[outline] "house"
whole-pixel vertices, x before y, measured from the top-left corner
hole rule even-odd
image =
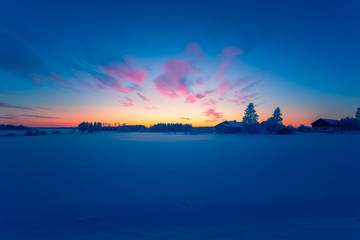
[[[336,131],[337,131],[341,130],[342,126],[339,120],[329,119],[319,118],[321,119],[319,119],[312,123],[312,126],[313,130],[320,132],[323,132],[331,130]]]
[[[242,132],[242,124],[241,122],[233,121],[225,121],[215,126],[216,133],[237,133]]]
[[[293,133],[293,131],[289,128],[282,128],[278,130],[277,133],[277,134],[282,135],[289,135]]]

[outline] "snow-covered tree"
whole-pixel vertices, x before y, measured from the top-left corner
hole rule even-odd
[[[102,124],[99,122],[93,122],[95,123],[89,122],[91,123],[87,122],[83,122],[78,125],[78,127],[79,131],[83,132],[88,131],[101,131],[102,129]]]
[[[340,124],[341,124],[344,130],[360,130],[359,120],[358,120],[354,118],[349,117],[345,117],[340,120]]]
[[[265,132],[271,134],[279,129],[278,124],[274,117],[271,117],[267,119],[264,123],[264,128]]]
[[[274,111],[273,115],[272,116],[272,117],[280,127],[281,126],[283,125],[283,121],[282,114],[279,107],[277,107]]]
[[[277,107],[274,111],[273,115],[264,122],[265,132],[270,133],[272,133],[280,129],[284,126],[282,122],[283,121],[282,114],[279,107]]]
[[[83,122],[79,124],[78,127],[79,131],[84,132],[87,130],[88,130],[89,123],[87,122]]]
[[[102,130],[102,126],[101,122],[98,122],[97,125],[97,129],[95,130],[100,131]]]
[[[245,110],[245,112],[243,118],[243,126],[244,132],[254,133],[259,131],[259,126],[258,117],[259,117],[255,110],[254,105],[253,103],[249,103],[248,107]]]
[[[355,118],[360,121],[360,107],[356,109],[358,110],[357,111],[355,115]]]

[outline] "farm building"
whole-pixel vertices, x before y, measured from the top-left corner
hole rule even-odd
[[[217,133],[237,133],[242,132],[242,124],[241,122],[231,121],[225,121],[215,126],[216,132]]]
[[[319,119],[312,123],[312,127],[315,131],[324,132],[330,130],[337,131],[341,130],[342,126],[339,120],[329,119],[319,118],[321,119]]]
[[[291,129],[287,128],[282,128],[278,130],[277,133],[277,134],[282,135],[289,135],[293,133],[293,131]]]

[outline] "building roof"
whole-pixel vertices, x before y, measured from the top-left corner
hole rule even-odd
[[[340,124],[340,121],[339,120],[329,119],[319,118],[321,119],[319,119],[316,121],[322,120],[332,125],[336,125]]]
[[[228,127],[237,128],[241,128],[242,126],[242,122],[230,121],[225,121],[221,123],[220,122],[219,126],[220,124],[225,126]]]
[[[279,128],[278,132],[281,131],[279,132],[283,131],[287,131],[290,132],[291,131],[292,133],[292,129],[285,127],[280,129]]]

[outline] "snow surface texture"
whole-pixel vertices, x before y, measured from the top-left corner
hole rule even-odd
[[[214,134],[202,135],[103,132],[91,134],[67,134],[26,137],[0,138],[0,240],[51,239],[151,239],[155,240],[200,239],[251,239],[292,239],[296,240],[331,239],[347,240],[360,239],[360,169],[359,146],[360,134],[302,134],[285,136],[267,135],[218,135]]]

